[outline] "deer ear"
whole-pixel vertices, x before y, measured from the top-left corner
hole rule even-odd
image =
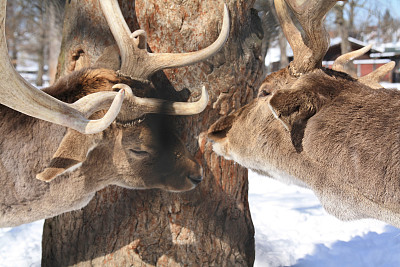
[[[208,131],[208,138],[216,142],[226,137],[227,132],[231,129],[233,123],[236,117],[236,115],[234,114],[230,114],[219,119],[213,124],[211,126]]]
[[[291,131],[294,124],[307,120],[315,114],[322,104],[323,100],[321,96],[314,92],[306,89],[299,90],[281,90],[276,92],[271,98],[269,103],[269,107],[274,115],[284,126],[287,130]]]
[[[290,131],[292,143],[297,151],[298,152],[302,152],[302,140],[304,136],[304,131],[309,118],[316,114],[324,102],[324,98],[320,95],[312,91],[305,89],[279,90],[270,98],[269,107],[274,115],[283,125],[288,131]]]
[[[90,148],[92,147],[92,138],[90,138],[90,135],[85,135],[71,129],[68,129],[67,133],[62,140],[57,150],[53,156],[50,162],[48,167],[42,172],[36,175],[37,179],[49,182],[58,176],[66,172],[80,167],[83,162],[85,161]]]

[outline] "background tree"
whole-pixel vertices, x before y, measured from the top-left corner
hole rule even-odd
[[[61,32],[63,17],[63,9],[65,4],[65,0],[14,0],[7,2],[6,33],[7,40],[10,56],[15,67],[19,64],[19,58],[22,54],[31,61],[37,62],[37,74],[36,85],[40,86],[43,85],[43,76],[45,73],[45,66],[48,66],[50,79],[52,82],[55,77],[58,55],[60,51],[61,37]],[[23,58],[20,62],[21,64],[24,60]]]
[[[224,48],[213,58],[193,66],[159,72],[151,79],[155,86],[164,92],[165,98],[180,100],[188,98],[188,88],[195,89],[205,85],[209,90],[211,99],[207,110],[196,117],[168,118],[174,124],[189,149],[202,162],[205,178],[199,187],[192,191],[180,194],[163,192],[158,190],[139,191],[127,190],[117,187],[109,187],[102,191],[82,210],[62,215],[44,222],[42,266],[88,265],[115,266],[230,266],[251,266],[254,260],[254,230],[251,220],[247,198],[247,170],[214,154],[204,135],[209,125],[221,115],[227,114],[252,100],[264,74],[265,43],[269,36],[264,34],[258,12],[252,8],[255,1],[241,0],[228,0],[227,4],[230,11],[231,23],[230,36]],[[221,26],[223,1],[212,0],[166,1],[136,1],[120,0],[120,7],[132,31],[142,27],[147,32],[150,49],[154,52],[178,52],[198,50],[212,43],[218,35]],[[97,1],[86,1],[72,0],[66,2],[66,15],[63,32],[62,50],[59,59],[59,70],[61,75],[83,66],[93,64],[107,46],[114,44],[114,40],[109,30]]]
[[[339,2],[334,6],[333,11],[335,15],[335,23],[337,27],[338,32],[341,39],[341,54],[345,54],[351,51],[351,46],[349,40],[349,30],[353,30],[351,29],[354,28],[354,9],[355,5],[354,6],[355,1],[353,0],[349,2],[350,8],[349,19],[348,21],[345,20],[344,15],[344,8],[347,3],[343,2]],[[356,69],[353,63],[351,62],[346,64],[345,69],[347,73],[353,74],[353,76],[356,76]]]
[[[64,16],[64,12],[65,0],[47,0],[48,2],[47,10],[46,14],[48,23],[47,24],[47,30],[48,56],[48,69],[49,83],[53,84],[55,80],[57,71],[58,57],[60,52],[62,35],[62,27]]]
[[[27,17],[28,19],[27,10],[29,10],[27,1],[21,0],[16,0],[14,1],[8,1],[7,4],[6,30],[7,45],[9,50],[10,57],[13,64],[16,68],[18,56],[18,52],[23,42],[26,38],[23,37],[26,32],[26,27],[29,23]]]
[[[280,63],[279,68],[283,68],[289,65],[289,59],[287,56],[287,51],[288,43],[279,24],[277,14],[274,5],[274,0],[256,0],[255,5],[254,3],[254,8],[260,11],[265,12],[266,15],[264,20],[263,25],[266,25],[264,32],[268,34],[269,38],[269,42],[272,46],[276,46],[276,42],[280,50]]]
[[[399,30],[400,26],[400,20],[393,18],[389,10],[390,9],[386,9],[382,19],[380,19],[380,24],[378,25],[382,26],[379,29],[382,42],[387,43],[394,42],[398,42],[399,40],[400,34]]]

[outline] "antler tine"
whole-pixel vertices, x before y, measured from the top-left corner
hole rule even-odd
[[[392,61],[382,66],[370,73],[364,76],[359,78],[359,81],[364,84],[374,89],[378,89],[383,87],[380,85],[379,81],[386,75],[391,71],[392,71],[396,64],[394,61]]]
[[[346,72],[345,69],[345,64],[346,64],[350,61],[354,60],[354,59],[363,55],[369,51],[372,47],[372,43],[371,45],[369,45],[360,49],[347,53],[340,56],[335,60],[333,64],[332,69],[337,71]]]
[[[312,0],[307,1],[301,0],[275,0],[275,7],[284,33],[293,50],[294,55],[294,59],[290,66],[291,73],[295,76],[299,76],[304,73],[311,71],[316,68],[320,68],[322,64],[322,60],[328,49],[329,45],[329,37],[323,25],[323,19],[326,14],[335,4],[338,0],[318,0],[320,1]],[[290,15],[289,7],[292,10],[294,15],[300,24],[304,32],[304,37],[302,34],[296,27]]]
[[[229,35],[230,27],[229,16],[229,12],[227,7],[224,3],[224,8],[223,21],[221,31],[217,39],[214,43],[207,47],[201,50],[195,52],[181,53],[166,53],[150,54],[153,59],[152,61],[152,72],[168,68],[172,68],[181,67],[194,64],[203,61],[217,53],[222,47],[225,43]]]
[[[395,66],[395,62],[392,61],[382,66],[370,73],[358,79],[360,82],[374,89],[382,88],[382,85],[379,83],[385,75],[392,71]],[[372,48],[372,44],[357,50],[344,54],[340,56],[335,60],[333,64],[332,69],[336,71],[346,72],[344,66],[350,61],[365,54],[367,52]]]
[[[32,86],[21,77],[12,66],[8,55],[5,34],[6,0],[0,0],[0,16],[1,24],[0,56],[2,63],[0,66],[0,70],[3,80],[0,84],[0,103],[10,108],[18,111],[27,115],[71,128],[83,133],[88,134],[96,133],[102,131],[110,125],[115,119],[119,112],[123,102],[124,94],[123,90],[119,93],[110,97],[107,102],[114,100],[107,114],[101,120],[88,120],[82,112],[71,105],[58,100]],[[91,103],[85,103],[93,109],[97,109],[94,107],[103,105],[104,99],[98,99]]]
[[[168,68],[180,67],[190,65],[205,60],[215,54],[221,49],[228,37],[230,28],[229,21],[229,14],[226,5],[224,7],[224,13],[222,29],[218,38],[215,42],[208,47],[199,51],[186,53],[148,53],[146,45],[146,34],[142,29],[131,33],[124,19],[118,4],[117,0],[100,0],[101,7],[114,37],[120,50],[121,56],[121,67],[119,72],[123,75],[136,79],[146,79],[157,71]]]
[[[202,90],[202,94],[199,100],[194,102],[174,102],[160,99],[148,98],[143,98],[137,97],[130,93],[127,99],[135,108],[135,109],[139,110],[141,114],[152,113],[161,113],[171,115],[193,115],[201,113],[207,106],[208,102],[208,94],[206,89],[203,85]],[[117,84],[112,87],[115,88],[123,89],[129,92],[131,90],[129,86],[125,84]],[[138,117],[137,113],[135,117]]]

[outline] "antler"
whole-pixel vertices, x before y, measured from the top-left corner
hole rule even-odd
[[[147,52],[146,33],[142,30],[138,30],[132,33],[126,23],[119,7],[117,0],[100,0],[101,7],[121,53],[121,67],[119,72],[123,75],[128,76],[134,79],[146,79],[154,73],[159,70],[170,68],[180,67],[194,64],[207,59],[216,53],[221,49],[228,37],[230,28],[229,23],[229,14],[226,5],[224,7],[224,12],[222,28],[219,36],[215,42],[206,48],[199,51],[186,53],[151,53]]]
[[[294,59],[292,63],[290,63],[290,71],[295,76],[300,76],[301,74],[309,72],[316,68],[320,68],[322,65],[322,60],[328,49],[329,45],[329,37],[323,25],[323,19],[325,15],[339,0],[306,0],[275,0],[275,6],[282,29],[292,48],[294,55]],[[290,15],[290,10],[292,11],[294,16],[300,24],[303,30],[303,35],[296,27]]]
[[[142,115],[146,113],[161,113],[169,115],[192,115],[197,114],[201,112],[207,107],[208,101],[208,94],[206,89],[203,85],[201,96],[199,100],[194,102],[174,102],[160,99],[150,98],[142,98],[135,96],[131,93],[127,98],[128,102],[135,107],[135,110],[139,111],[140,115],[136,114],[136,117],[140,117]],[[117,84],[112,87],[122,89],[128,92],[132,89],[128,85],[124,84]]]
[[[345,54],[344,54],[340,56],[335,60],[333,64],[332,69],[337,71],[346,72],[344,66],[350,61],[354,60],[354,59],[363,55],[369,51],[372,47],[372,44],[359,49]]]
[[[380,84],[381,79],[391,71],[392,71],[396,64],[392,61],[382,66],[370,73],[362,77],[359,77],[359,82],[360,82],[374,89],[383,88]],[[365,54],[367,52],[372,48],[372,44],[362,48],[342,55],[337,58],[334,62],[332,68],[333,70],[340,71],[347,73],[345,70],[344,65],[350,61]]]
[[[383,87],[379,83],[385,75],[386,75],[391,71],[392,71],[396,64],[394,61],[391,61],[382,66],[370,73],[364,76],[359,78],[360,82],[369,86],[374,89],[378,89]]]
[[[109,126],[115,119],[121,108],[124,96],[124,91],[122,90],[116,95],[111,95],[106,99],[103,97],[91,97],[90,100],[81,98],[79,107],[77,108],[72,104],[68,104],[60,101],[48,95],[32,86],[21,77],[12,66],[8,55],[5,34],[6,0],[0,0],[0,16],[1,24],[0,57],[2,62],[0,65],[0,71],[3,80],[0,84],[0,103],[10,108],[30,116],[65,126],[86,134],[90,134],[100,132]],[[113,98],[114,100],[106,115],[101,120],[89,120],[85,118],[91,114],[80,111],[80,107],[84,107],[88,110],[97,110],[97,107],[103,105],[105,101],[109,103]]]

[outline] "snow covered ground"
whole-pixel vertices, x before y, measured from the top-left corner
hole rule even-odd
[[[39,221],[12,228],[0,228],[0,267],[31,267],[40,266],[41,260],[41,239],[43,224],[44,221]]]
[[[321,267],[338,266],[345,267],[400,266],[400,230],[375,220],[364,220],[348,222],[340,221],[334,217],[327,214],[323,209],[312,191],[292,185],[286,185],[280,182],[249,172],[249,200],[252,217],[256,232],[256,259],[255,266],[259,267],[272,266],[310,266]]]
[[[256,267],[298,266],[325,267],[333,266],[348,267],[367,267],[371,266],[388,267],[400,266],[400,229],[395,228],[374,220],[366,220],[350,222],[342,222],[327,214],[322,208],[318,200],[310,190],[291,185],[289,186],[265,177],[249,172],[249,199],[252,216],[256,231]],[[41,250],[41,237],[43,221],[12,228],[6,228],[0,229],[0,267],[27,267],[40,266]]]

